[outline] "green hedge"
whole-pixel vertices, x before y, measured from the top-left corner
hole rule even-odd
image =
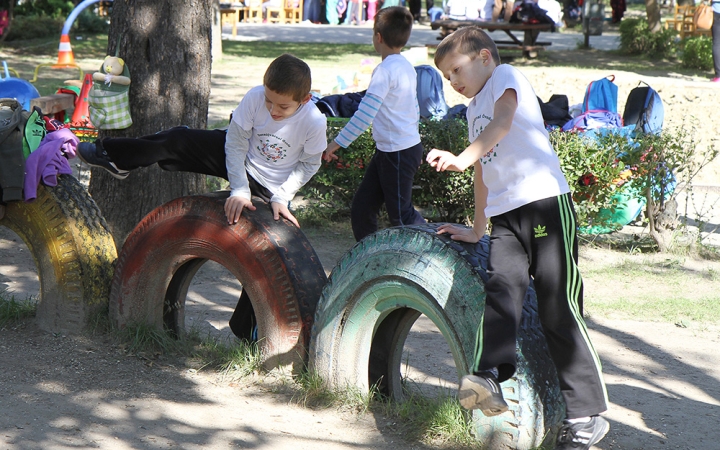
[[[631,178],[632,170],[617,155],[627,151],[628,139],[612,134],[593,139],[584,138],[576,133],[551,132],[551,139],[561,160],[561,164],[572,189],[581,226],[600,225],[606,224],[607,220],[602,218],[601,211],[613,208],[617,201],[616,194],[622,190],[626,180]],[[338,152],[339,160],[332,163],[324,163],[318,173],[300,192],[309,202],[298,212],[304,221],[319,222],[347,216],[353,195],[363,176],[365,166],[375,152],[375,145],[369,130],[364,133],[347,149],[342,149]],[[473,172],[471,168],[462,173],[450,172],[438,172],[424,161],[416,174],[413,202],[428,220],[470,224],[474,213]],[[464,119],[438,121],[422,121],[420,127],[422,143],[426,153],[433,148],[440,148],[458,154],[469,144],[467,136],[467,124]],[[328,125],[328,140],[333,139],[347,120],[330,119]]]

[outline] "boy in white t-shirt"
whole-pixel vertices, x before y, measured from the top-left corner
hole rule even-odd
[[[250,195],[256,195],[270,204],[275,219],[282,217],[299,226],[288,206],[298,190],[316,173],[321,164],[322,153],[326,146],[326,117],[310,102],[311,72],[306,63],[292,55],[286,54],[277,58],[267,67],[262,86],[251,88],[234,111],[227,130],[201,130],[179,127],[138,138],[107,138],[91,143],[81,143],[78,150],[79,157],[90,165],[104,168],[118,179],[125,179],[131,170],[157,163],[164,170],[194,172],[229,179],[231,192],[225,204],[225,212],[230,225],[238,221],[243,209],[255,210]]]
[[[426,159],[437,170],[463,171],[472,164],[475,169],[475,215],[473,228],[450,225],[439,226],[438,233],[447,233],[456,241],[477,242],[485,234],[488,217],[492,221],[484,318],[478,328],[478,344],[470,374],[462,377],[459,389],[460,404],[467,409],[480,409],[487,417],[501,414],[508,409],[499,384],[514,375],[516,367],[516,340],[525,294],[532,276],[537,295],[538,311],[550,352],[558,373],[562,393],[565,400],[567,417],[558,435],[556,449],[588,449],[603,438],[609,429],[608,421],[598,415],[607,409],[607,397],[599,359],[590,341],[583,317],[582,282],[577,265],[576,219],[569,187],[548,137],[536,96],[529,82],[518,70],[508,65],[501,65],[496,45],[480,27],[463,27],[445,38],[436,49],[435,63],[457,92],[472,99],[467,110],[470,146],[458,155],[436,149],[430,151]]]
[[[353,199],[351,209],[351,222],[354,236],[358,241],[378,230],[377,216],[384,202],[392,226],[426,223],[414,207],[411,196],[414,176],[422,160],[423,149],[420,142],[419,127],[419,109],[416,90],[417,76],[414,67],[400,52],[409,39],[414,18],[405,7],[396,6],[381,9],[375,17],[373,32],[373,45],[383,60],[373,72],[368,89],[355,114],[334,140],[327,145],[323,158],[328,161],[339,159],[335,152],[341,147],[346,148],[372,124],[372,134],[376,144],[376,152],[368,165],[362,181]]]

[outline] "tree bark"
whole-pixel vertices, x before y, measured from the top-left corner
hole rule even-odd
[[[661,14],[659,5],[657,0],[645,0],[646,8],[646,12],[648,23],[648,27],[650,31],[654,33],[662,30],[661,21]]]
[[[158,0],[150,2],[139,0],[114,0],[108,42],[108,54],[114,56],[118,47],[120,57],[124,59],[130,71],[130,111],[134,125],[124,130],[100,130],[100,137],[138,137],[181,125],[197,128],[206,128],[210,90],[212,3],[205,0]],[[164,171],[155,166],[134,170],[125,181],[116,180],[102,169],[92,169],[89,191],[105,216],[119,248],[137,223],[154,208],[174,198],[205,192],[205,175]]]

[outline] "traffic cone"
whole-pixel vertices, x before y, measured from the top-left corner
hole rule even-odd
[[[85,74],[82,87],[79,95],[75,103],[75,108],[72,116],[71,123],[77,127],[81,127],[94,128],[90,120],[88,98],[89,92],[93,84],[92,74]]]
[[[62,34],[60,39],[58,55],[58,60],[56,64],[51,67],[56,68],[76,67],[76,65],[69,38],[68,34]]]

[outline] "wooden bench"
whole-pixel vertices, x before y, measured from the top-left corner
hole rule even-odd
[[[522,50],[524,55],[528,57],[533,58],[537,56],[537,52],[552,44],[549,42],[542,42],[537,40],[540,32],[546,32],[553,31],[554,26],[551,24],[532,24],[497,22],[489,22],[466,20],[441,19],[431,23],[431,28],[434,30],[440,29],[440,36],[436,39],[441,40],[448,35],[460,28],[466,26],[476,26],[481,28],[490,32],[497,30],[503,31],[511,40],[494,40],[499,49],[515,49]],[[523,36],[522,40],[515,35],[514,32],[522,32]]]
[[[75,95],[69,94],[64,94],[56,94],[34,98],[30,102],[30,107],[38,106],[44,115],[51,115],[74,108]]]
[[[677,5],[676,3],[672,17],[665,20],[664,25],[665,29],[674,29],[681,40],[687,37],[700,36],[700,35],[711,36],[712,34],[710,29],[706,30],[696,29],[694,21],[694,14],[696,9],[696,5]]]

